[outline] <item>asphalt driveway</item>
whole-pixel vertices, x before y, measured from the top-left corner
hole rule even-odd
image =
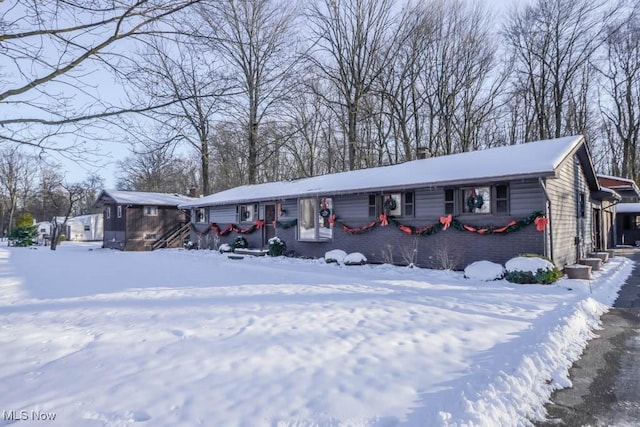
[[[547,407],[548,420],[534,424],[539,427],[572,426],[612,426],[627,427],[640,425],[640,268],[636,267],[623,287],[612,309],[602,317],[603,329],[597,332],[599,337],[590,341],[585,349],[582,358],[575,362],[570,371],[570,378],[574,387],[556,391]],[[640,250],[625,250],[618,253],[640,263]]]

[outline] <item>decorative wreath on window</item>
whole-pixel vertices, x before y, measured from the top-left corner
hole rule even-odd
[[[385,212],[388,212],[396,209],[397,205],[396,200],[391,197],[390,197],[385,200],[383,205]]]
[[[467,198],[467,208],[468,206],[470,212],[472,212],[476,210],[477,209],[481,209],[484,203],[483,196],[481,195],[471,195],[471,196]]]
[[[323,218],[329,218],[331,215],[331,210],[327,208],[324,208],[320,210],[320,216]]]

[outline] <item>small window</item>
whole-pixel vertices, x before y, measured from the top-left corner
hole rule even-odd
[[[508,201],[509,201],[508,194],[508,185],[496,185],[496,198],[495,196],[496,203],[496,208],[495,212],[498,214],[508,214],[509,210],[509,206]]]
[[[198,223],[205,223],[206,221],[206,219],[205,208],[196,208],[195,211],[195,222]]]
[[[238,222],[255,222],[258,218],[258,204],[248,204],[246,205],[240,205],[237,210],[238,214]]]
[[[84,225],[84,231],[91,231],[91,229],[90,225]]]
[[[118,205],[120,206],[117,206],[117,218],[122,218],[122,206]]]
[[[369,195],[369,205],[368,209],[369,217],[378,217],[380,213],[380,207],[378,203],[380,199],[375,195]]]
[[[624,215],[622,216],[623,230],[631,230],[632,228],[632,216],[630,215]]]
[[[107,219],[111,218],[111,207],[109,206],[107,206],[105,212],[106,217]]]
[[[453,189],[446,189],[445,192],[445,214],[455,214],[455,190]]]
[[[144,240],[156,240],[156,233],[145,233],[144,236]]]
[[[157,216],[158,214],[158,210],[157,206],[144,206],[144,216]]]
[[[463,213],[484,214],[491,214],[491,188],[487,186],[488,187],[475,187],[462,189],[463,199]]]
[[[586,213],[586,200],[585,193],[580,193],[579,198],[579,205],[578,209],[580,217],[584,218]]]
[[[414,193],[412,192],[405,192],[404,195],[404,216],[406,217],[410,217],[414,216]]]

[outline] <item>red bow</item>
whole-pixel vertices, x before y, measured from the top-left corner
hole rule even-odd
[[[255,224],[257,229],[259,229],[263,228],[263,227],[265,223],[265,221],[263,220],[257,220]]]
[[[545,228],[548,223],[548,219],[545,217],[544,217],[540,216],[542,217],[537,217],[534,221],[537,231],[544,231]]]
[[[387,226],[388,224],[388,219],[386,214],[381,214],[379,217],[380,221],[380,225],[383,226]]]
[[[451,224],[452,220],[452,216],[450,213],[448,216],[444,217],[440,217],[440,222],[443,226],[443,228],[441,229],[445,230],[449,228]]]
[[[332,226],[334,225],[336,220],[336,216],[335,215],[331,215],[328,220],[330,225]]]

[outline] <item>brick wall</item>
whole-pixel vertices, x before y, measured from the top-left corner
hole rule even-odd
[[[347,252],[362,252],[370,262],[393,262],[397,264],[406,264],[411,258],[411,249],[417,249],[417,265],[423,267],[437,268],[442,265],[438,255],[448,250],[457,260],[457,268],[462,269],[473,261],[488,260],[504,264],[509,259],[521,253],[533,253],[542,254],[544,249],[544,233],[537,231],[533,224],[520,230],[504,235],[482,235],[450,229],[428,236],[409,236],[392,225],[385,227],[377,226],[371,230],[362,234],[354,235],[344,232],[338,227],[334,228],[332,241],[322,242],[305,242],[296,240],[296,227],[286,229],[278,228],[276,233],[287,245],[288,250],[299,256],[314,258],[323,257],[326,252],[333,249],[341,249]],[[253,233],[241,235],[249,241],[249,247],[257,248],[262,247],[262,234],[260,230]],[[212,231],[200,238],[200,248],[214,248],[215,233]],[[218,237],[218,244],[231,243],[238,234],[233,232],[228,235]],[[207,225],[198,225],[198,232],[206,231]],[[192,241],[197,241],[198,235],[192,231]]]

